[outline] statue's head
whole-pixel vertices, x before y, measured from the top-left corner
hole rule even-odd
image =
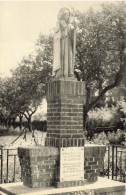
[[[70,10],[67,8],[62,8],[59,12],[57,18],[60,20],[66,20],[64,21],[68,22],[70,15]]]

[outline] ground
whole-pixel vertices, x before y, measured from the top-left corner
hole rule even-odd
[[[20,132],[19,128],[15,129],[17,130],[10,130],[10,135],[2,136],[0,136],[0,146],[3,146],[5,148],[16,148],[20,146],[30,145],[34,145],[35,144],[34,139],[33,137],[32,139],[32,133],[28,132],[26,134],[26,141],[24,138],[24,134],[22,135],[13,143],[12,142],[19,136]],[[44,138],[46,134],[45,132],[35,130],[35,141],[36,141],[38,145],[44,145]]]

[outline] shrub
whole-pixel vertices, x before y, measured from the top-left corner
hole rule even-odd
[[[98,127],[100,128],[101,126],[100,132],[104,131],[104,128],[101,127],[107,127],[109,131],[111,130],[112,132],[113,130],[116,131],[118,129],[124,129],[124,125],[120,118],[121,118],[122,115],[119,108],[115,107],[107,108],[109,107],[105,107],[103,108],[97,108],[89,112],[87,122],[87,127],[86,125],[87,131],[87,137],[88,137],[92,138],[95,133],[98,133],[94,130]],[[109,129],[110,127],[110,130]]]
[[[94,134],[93,138],[92,139],[93,143],[96,144],[104,145],[108,144],[108,142],[107,135],[103,132],[99,133],[101,134]]]
[[[110,131],[107,136],[108,138],[109,143],[112,144],[122,145],[124,143],[125,139],[125,132],[119,129],[118,129],[116,133],[114,132],[110,133]]]
[[[117,132],[109,132],[107,135],[103,132],[102,132],[98,134],[94,134],[93,138],[92,139],[93,143],[98,144],[102,144],[104,145],[109,144],[124,145],[126,136],[126,134],[123,130],[119,130],[118,128]]]

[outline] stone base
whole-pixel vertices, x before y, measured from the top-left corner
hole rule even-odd
[[[88,184],[84,186],[73,187],[63,188],[57,188],[51,187],[35,189],[36,188],[29,188],[26,186],[24,186],[22,182],[13,183],[3,184],[0,185],[0,194],[2,194],[1,191],[5,193],[6,193],[6,195],[45,195],[75,195],[79,194],[88,195],[95,195],[93,194],[100,195],[125,195],[126,193],[126,191],[125,184],[123,183],[99,177],[97,182],[96,182],[92,184]]]
[[[77,181],[71,181],[57,182],[53,182],[53,186],[57,188],[62,188],[71,187],[80,186],[84,186],[87,182],[87,180],[81,180]]]

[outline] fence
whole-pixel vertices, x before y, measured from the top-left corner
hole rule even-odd
[[[17,149],[4,149],[0,148],[0,183],[9,183],[21,181],[21,169],[19,165],[19,161],[17,153]]]
[[[126,146],[114,145],[108,145],[107,148],[103,168],[103,176],[107,176],[108,178],[109,179],[121,181],[121,182],[125,182],[125,177],[126,177],[125,173],[126,167]],[[5,183],[16,182],[21,181],[21,170],[17,153],[17,149],[2,149],[1,147],[0,152],[0,161],[1,165],[0,174],[1,174],[0,179],[0,183]]]
[[[107,175],[108,179],[117,180],[115,181],[125,182],[126,180],[126,171],[125,173],[126,169],[126,146],[114,145],[108,145],[107,148],[106,154],[104,162],[104,175]]]

